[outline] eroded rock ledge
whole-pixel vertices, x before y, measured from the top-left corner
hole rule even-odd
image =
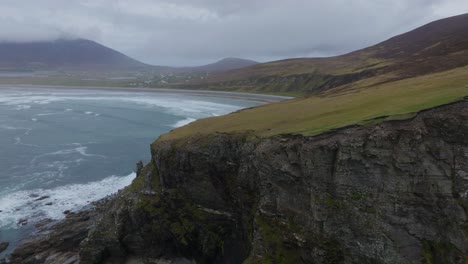
[[[258,263],[466,263],[468,255],[468,103],[464,101],[423,112],[411,120],[388,122],[371,126],[349,128],[314,137],[284,136],[262,139],[246,134],[219,134],[201,137],[196,136],[175,141],[156,141],[152,146],[152,161],[141,172],[133,184],[105,206],[102,211],[86,220],[88,233],[76,232],[72,223],[51,231],[46,237],[38,238],[17,249],[12,256],[12,263]],[[68,256],[67,261],[54,259],[54,255]],[[57,247],[59,241],[67,241],[67,247]]]

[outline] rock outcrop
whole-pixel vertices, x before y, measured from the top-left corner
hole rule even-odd
[[[0,253],[1,253],[6,250],[9,246],[9,243],[7,242],[4,242],[0,243]]]
[[[468,259],[468,102],[464,101],[422,112],[410,120],[389,122],[361,127],[351,127],[313,137],[287,135],[260,139],[250,134],[216,134],[208,136],[196,136],[170,141],[156,141],[152,146],[152,161],[142,169],[133,184],[106,205],[102,212],[88,219],[87,234],[73,237],[73,225],[69,225],[69,247],[55,249],[55,253],[72,254],[76,262],[89,263],[466,263]],[[22,254],[23,246],[13,254],[12,263],[44,263],[45,257],[36,251]],[[49,245],[55,245],[51,238],[61,240],[60,236],[48,235]]]

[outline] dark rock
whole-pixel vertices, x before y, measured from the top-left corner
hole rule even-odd
[[[17,225],[22,226],[29,224],[28,223],[28,219],[24,218],[23,218],[19,220],[17,224]]]
[[[0,243],[0,253],[1,253],[6,250],[9,246],[9,243],[7,242],[4,242]]]
[[[44,204],[47,206],[50,206],[54,204],[51,202],[49,202]]]
[[[107,207],[107,202],[102,202],[99,207],[93,207],[88,210],[75,213],[69,212],[66,219],[58,223],[51,220],[43,221],[36,227],[38,232],[35,237],[25,240],[22,245],[18,246],[10,256],[10,263],[29,263],[40,264],[44,263],[51,264],[71,264],[86,263],[80,261],[79,252],[80,244],[87,236],[97,217],[99,217],[104,207]]]
[[[138,161],[136,165],[136,176],[138,177],[140,176],[142,171],[144,167],[144,165],[142,161]]]
[[[50,227],[51,224],[55,222],[52,219],[48,218],[43,220],[42,220],[37,223],[34,225],[37,230],[44,230],[49,227]]]
[[[83,216],[79,217],[78,221],[87,221],[91,218],[88,216]]]
[[[364,127],[352,127],[313,137],[294,135],[269,138],[257,138],[244,134],[220,134],[167,141],[159,140],[152,145],[152,161],[141,172],[131,186],[105,203],[102,210],[73,214],[44,237],[21,247],[12,256],[12,263],[23,263],[32,255],[51,256],[70,253],[84,263],[125,263],[128,259],[141,258],[147,263],[173,263],[177,260],[201,263],[462,263],[468,256],[467,214],[468,210],[468,103],[462,102],[423,112],[411,120],[390,122]],[[91,214],[88,221],[79,221],[87,214]]]
[[[66,215],[71,213],[71,211],[70,210],[66,210],[62,213]]]
[[[49,197],[51,196],[42,196],[38,198],[33,201],[41,201],[47,199],[51,198]]]

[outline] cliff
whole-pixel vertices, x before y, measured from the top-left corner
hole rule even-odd
[[[345,128],[316,136],[287,135],[270,137],[258,137],[250,133],[219,133],[171,139],[160,138],[152,146],[152,161],[140,171],[134,183],[98,210],[70,216],[59,228],[52,229],[17,249],[10,259],[12,263],[285,263],[466,263],[468,259],[468,104],[466,100],[425,111],[408,120]]]

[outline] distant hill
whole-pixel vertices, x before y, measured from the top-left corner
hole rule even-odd
[[[222,72],[249,67],[258,64],[258,62],[251,60],[236,58],[226,58],[217,62],[210,64],[202,66],[192,67],[188,67],[178,68],[178,70],[188,72],[207,72],[209,73]]]
[[[368,85],[379,83],[384,83],[422,75],[444,71],[468,65],[468,14],[465,14],[436,21],[404,34],[395,37],[371,47],[340,56],[328,58],[314,58],[292,59],[254,65],[246,69],[239,69],[215,74],[204,80],[198,80],[190,84],[192,88],[283,93],[319,93],[333,88],[340,87],[352,89],[353,83],[366,81]]]
[[[105,69],[132,69],[145,67],[149,66],[142,63],[110,48],[104,46],[93,41],[82,39],[76,39],[74,40],[63,40],[23,43],[10,43],[6,42],[0,43],[0,69],[14,69],[18,70],[27,69],[76,69],[80,70]]]
[[[117,51],[90,40],[82,39],[69,40],[63,39],[59,39],[61,40],[23,43],[7,42],[0,42],[0,70],[108,70],[123,70],[130,71],[142,69],[157,73],[207,73],[222,72],[246,67],[254,65],[259,63],[254,61],[236,58],[227,58],[212,64],[194,67],[176,67],[154,66],[145,64],[129,57]]]

